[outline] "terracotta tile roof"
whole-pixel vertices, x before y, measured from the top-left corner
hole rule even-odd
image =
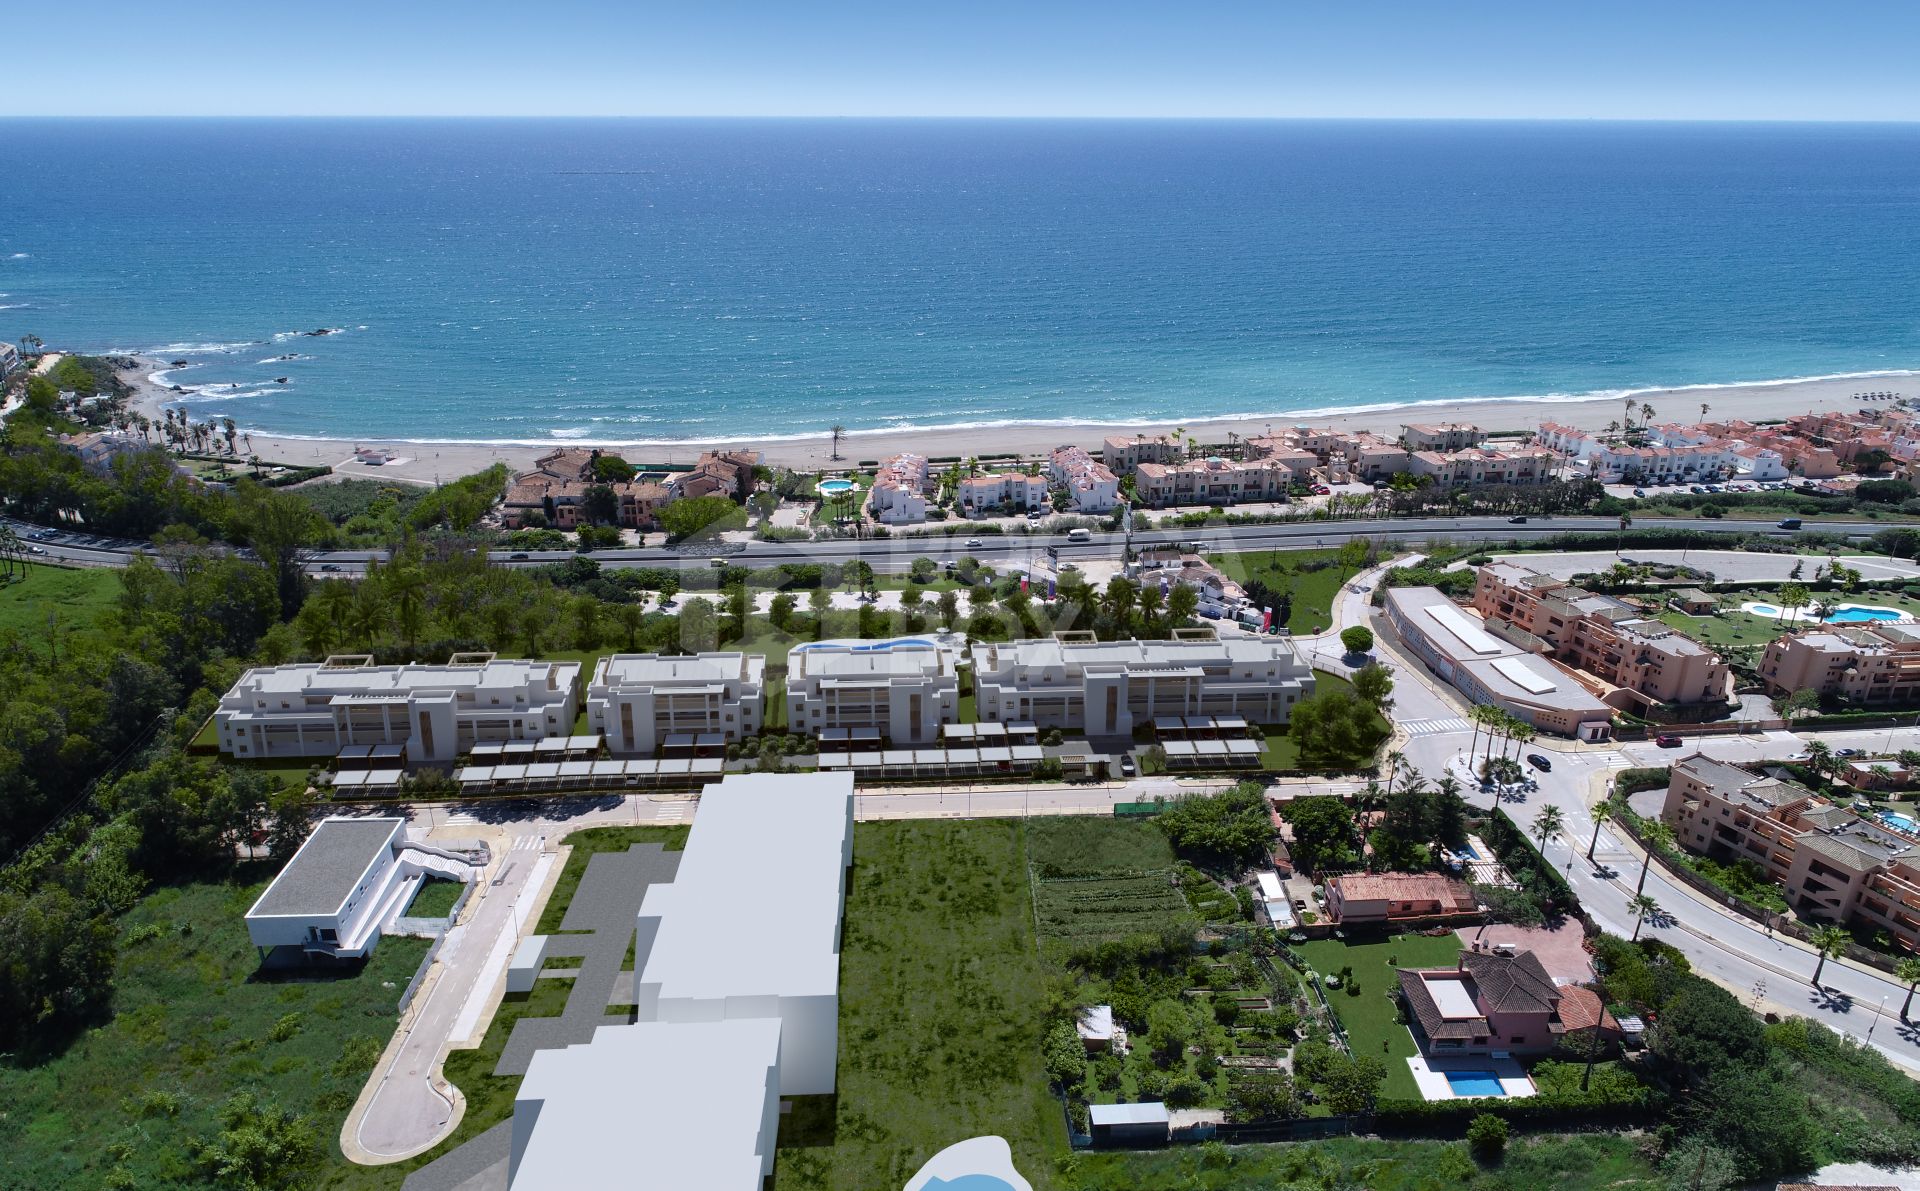
[[[1489,1024],[1484,1017],[1448,1019],[1438,1006],[1423,972],[1419,970],[1398,969],[1397,973],[1402,992],[1413,1015],[1429,1039],[1488,1037],[1491,1032]],[[1451,975],[1450,971],[1435,974]]]
[[[1336,883],[1344,899],[1365,901],[1378,900],[1405,902],[1434,901],[1443,906],[1472,908],[1471,895],[1464,883],[1434,874],[1354,874],[1331,878],[1329,883]]]
[[[1619,1024],[1606,1009],[1598,994],[1589,989],[1574,984],[1559,988],[1558,1016],[1563,1027],[1569,1032],[1590,1029],[1597,1025],[1604,1031],[1619,1032]]]

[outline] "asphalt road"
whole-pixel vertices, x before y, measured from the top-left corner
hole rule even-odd
[[[784,563],[828,563],[864,559],[880,573],[903,573],[918,556],[943,561],[969,554],[994,567],[1043,557],[1051,545],[1063,563],[1120,558],[1122,536],[1105,533],[1086,543],[1069,543],[1065,534],[989,535],[972,538],[963,528],[952,534],[895,535],[887,538],[784,543],[712,543],[687,549],[645,548],[597,551],[590,555],[603,566],[705,568],[717,557],[731,564],[766,568]],[[1568,532],[1615,532],[1618,520],[1607,517],[1534,517],[1518,525],[1497,517],[1313,521],[1135,533],[1135,547],[1195,542],[1216,553],[1333,547],[1357,535],[1402,543],[1437,538],[1478,542],[1538,539]],[[31,543],[47,551],[41,560],[85,566],[124,566],[145,544],[66,533]],[[1786,539],[1794,535],[1768,520],[1666,518],[1641,522],[1641,528],[1660,527],[1730,533],[1763,532]],[[309,573],[347,576],[362,573],[370,561],[385,560],[385,550],[317,551],[306,560]],[[574,551],[495,552],[494,562],[509,566],[538,566],[575,557]],[[1886,527],[1870,523],[1835,523],[1821,527],[1862,539]],[[40,528],[15,521],[12,526],[24,537]]]

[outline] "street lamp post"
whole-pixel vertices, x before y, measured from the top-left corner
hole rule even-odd
[[[1877,1027],[1879,1020],[1883,1017],[1888,996],[1883,995],[1875,1020],[1870,1025],[1866,1038],[1866,1042],[1870,1044],[1872,1040],[1874,1031]]]

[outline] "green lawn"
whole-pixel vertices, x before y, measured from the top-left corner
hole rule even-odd
[[[233,1093],[251,1089],[306,1117],[320,1150],[323,1174],[346,1166],[336,1147],[339,1128],[396,1025],[398,997],[426,952],[427,940],[385,938],[365,967],[297,981],[258,980],[258,956],[242,921],[270,873],[250,866],[240,880],[164,887],[149,894],[117,923],[121,942],[112,1020],[83,1033],[65,1052],[38,1067],[0,1067],[0,1185],[30,1187],[212,1185],[197,1165],[193,1147],[218,1136],[217,1109]]]
[[[1370,1191],[1543,1191],[1659,1191],[1667,1185],[1640,1154],[1641,1140],[1607,1133],[1566,1137],[1545,1136],[1514,1139],[1500,1165],[1479,1167],[1459,1143],[1342,1138],[1319,1142],[1265,1145],[1180,1147],[1158,1152],[1108,1152],[1079,1154],[1068,1160],[1057,1180],[1064,1191],[1159,1191],[1166,1188],[1188,1188],[1197,1191],[1265,1191],[1276,1188],[1366,1188]]]
[[[900,1188],[922,1163],[947,1145],[979,1134],[998,1134],[1011,1142],[1017,1167],[1042,1191],[1052,1186],[1055,1161],[1066,1151],[1062,1117],[1047,1089],[1040,1048],[1047,976],[1035,949],[1026,879],[1025,829],[1019,820],[862,823],[855,827],[854,864],[843,935],[838,1091],[831,1121],[787,1122],[774,1174],[777,1191]]]
[[[785,672],[768,672],[764,679],[764,696],[763,731],[769,733],[785,733],[788,726],[788,711],[785,684]]]
[[[1242,584],[1256,579],[1276,593],[1291,592],[1293,601],[1287,627],[1293,634],[1302,635],[1323,632],[1331,623],[1331,606],[1347,575],[1334,563],[1337,550],[1284,550],[1267,552],[1213,555],[1209,560],[1229,577]]]
[[[66,568],[31,562],[25,565],[25,578],[0,584],[0,635],[12,629],[30,648],[45,649],[50,626],[56,624],[64,629],[94,624],[112,610],[121,592],[119,572],[112,568]]]
[[[572,851],[550,895],[534,933],[552,934],[560,931],[565,912],[585,873],[592,855],[602,852],[624,852],[634,843],[661,842],[667,850],[683,850],[691,825],[659,827],[606,827],[583,829],[569,834],[560,842],[570,846]]]
[[[1345,942],[1331,939],[1311,941],[1297,947],[1313,969],[1325,977],[1351,965],[1360,995],[1351,995],[1347,989],[1327,990],[1327,997],[1349,1035],[1355,1054],[1381,1057],[1387,1064],[1387,1077],[1381,1093],[1384,1098],[1421,1098],[1405,1060],[1418,1053],[1408,1028],[1396,1021],[1396,1006],[1391,994],[1399,987],[1395,967],[1453,967],[1462,948],[1457,936],[1451,933],[1438,938],[1406,933],[1380,942]]]
[[[411,917],[444,918],[450,913],[465,886],[459,881],[430,878],[423,882],[406,910],[406,915]]]

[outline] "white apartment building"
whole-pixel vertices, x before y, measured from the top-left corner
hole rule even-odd
[[[1049,474],[1054,482],[1065,486],[1071,495],[1075,512],[1100,513],[1112,510],[1119,502],[1118,479],[1107,466],[1093,459],[1082,447],[1068,445],[1055,448],[1050,457]]]
[[[930,478],[928,460],[923,456],[911,453],[902,453],[891,458],[881,465],[869,494],[869,510],[875,519],[888,524],[917,523],[926,519],[927,500]]]
[[[1693,482],[1736,474],[1744,460],[1736,454],[1734,441],[1710,437],[1700,442],[1683,441],[1693,436],[1675,428],[1664,442],[1660,430],[1649,431],[1649,445],[1637,447],[1608,443],[1595,432],[1543,421],[1534,444],[1583,462],[1590,476],[1606,483],[1653,481],[1666,482]]]
[[[533,740],[570,734],[578,709],[579,663],[498,659],[492,654],[457,654],[445,664],[374,665],[370,655],[337,655],[323,662],[249,668],[223,697],[214,715],[220,751],[238,758],[328,757],[351,745],[402,744],[412,764],[449,761],[482,741]]]
[[[802,644],[789,653],[787,692],[789,731],[817,737],[826,729],[874,729],[893,745],[932,744],[939,738],[941,726],[957,720],[959,704],[958,680],[952,654],[937,645],[911,638],[886,641],[830,641]]]
[[[966,516],[981,516],[1003,505],[1022,510],[1051,508],[1050,490],[1047,478],[1021,473],[1002,473],[971,476],[960,481],[955,496],[955,502]]]
[[[670,736],[719,734],[732,743],[761,731],[765,667],[765,657],[738,652],[716,652],[687,656],[621,654],[598,658],[585,698],[590,731],[604,736],[611,753],[653,755]]]
[[[1203,629],[1170,641],[1097,641],[1089,634],[1061,633],[1051,637],[976,647],[975,697],[980,721],[1027,722],[1100,736],[1123,736],[1161,716],[1239,715],[1257,724],[1286,723],[1294,704],[1313,693],[1315,681],[1312,669],[1288,637],[1238,637],[1222,640]]]
[[[635,995],[638,1021],[684,1023],[776,1018],[780,1023],[778,1089],[782,1096],[832,1093],[836,1082],[839,959],[846,876],[852,858],[853,782],[851,774],[735,775],[707,787],[673,881],[648,887],[637,920]],[[749,923],[754,941],[751,947],[716,946],[716,940],[737,935]]]

